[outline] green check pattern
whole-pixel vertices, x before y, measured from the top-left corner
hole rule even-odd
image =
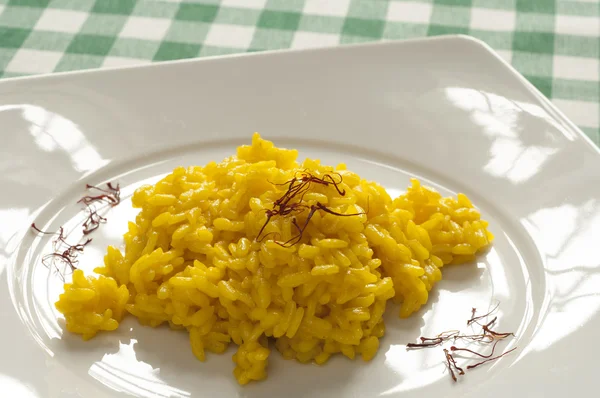
[[[596,143],[600,146],[600,0],[221,0],[0,0],[0,77],[6,77],[114,66],[134,65],[158,61],[277,49],[314,47],[460,33],[474,36],[485,41],[548,97]]]

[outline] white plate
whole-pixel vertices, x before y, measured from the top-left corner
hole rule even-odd
[[[316,50],[267,53],[168,63],[136,68],[61,74],[0,82],[0,123],[3,142],[0,152],[0,325],[0,383],[3,397],[108,397],[132,395],[143,397],[288,396],[505,397],[510,384],[517,396],[561,397],[596,390],[600,385],[596,372],[600,326],[600,158],[598,149],[544,97],[482,43],[466,37],[443,38]],[[417,176],[445,193],[466,192],[482,210],[497,238],[492,249],[475,264],[444,268],[444,280],[436,287],[427,306],[407,320],[396,318],[396,309],[388,310],[386,335],[376,359],[369,363],[336,358],[322,368],[283,360],[277,352],[271,356],[268,381],[240,387],[233,381],[231,355],[210,355],[204,364],[193,359],[185,333],[143,327],[128,318],[115,333],[104,333],[87,343],[65,332],[52,305],[62,286],[39,262],[49,240],[36,237],[27,230],[33,220],[51,230],[81,221],[75,201],[81,196],[84,184],[118,180],[127,196],[143,181],[151,181],[178,165],[202,164],[231,155],[238,144],[249,142],[253,130],[283,146],[298,148],[302,157],[319,157],[328,163],[343,161],[364,177],[382,183],[394,196],[406,188],[410,176]],[[516,352],[452,384],[439,349],[406,352],[405,344],[423,336],[462,326],[472,307],[485,308],[499,299],[501,329],[517,332]],[[107,244],[120,244],[127,220],[134,215],[127,201],[115,209],[81,258],[81,267],[88,271],[100,263]]]

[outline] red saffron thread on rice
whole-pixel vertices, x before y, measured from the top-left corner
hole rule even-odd
[[[315,213],[320,210],[333,215],[340,216],[355,216],[365,214],[365,212],[346,214],[337,212],[318,202],[310,207],[303,203],[304,196],[310,189],[312,184],[316,184],[326,186],[332,186],[342,197],[346,193],[344,189],[339,186],[343,181],[343,177],[338,173],[332,173],[339,178],[337,180],[330,174],[324,174],[323,177],[318,177],[307,170],[305,170],[296,174],[292,179],[280,184],[272,184],[282,186],[287,185],[287,189],[281,197],[273,202],[273,208],[265,210],[267,217],[256,237],[256,241],[261,242],[268,236],[275,233],[272,232],[263,236],[262,235],[266,227],[274,216],[289,216],[293,214],[299,214],[307,210],[309,211],[302,227],[298,222],[297,218],[293,216],[292,223],[298,233],[283,243],[275,240],[275,243],[283,247],[291,247],[301,241],[305,230]],[[294,201],[297,197],[298,201]]]

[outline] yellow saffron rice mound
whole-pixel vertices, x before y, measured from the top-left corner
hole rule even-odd
[[[238,147],[237,156],[203,166],[179,167],[155,185],[139,187],[132,197],[133,206],[141,210],[124,235],[125,251],[109,246],[103,266],[95,270],[101,275],[84,277],[82,270],[75,271],[72,283],[67,283],[55,307],[65,316],[67,330],[91,339],[99,330],[115,330],[125,313],[133,314],[142,324],[154,327],[165,324],[188,332],[192,353],[203,362],[207,352],[223,353],[232,342],[237,345],[234,374],[240,384],[265,378],[271,338],[284,358],[324,364],[332,354],[341,353],[350,358],[361,356],[366,362],[375,356],[385,329],[382,317],[388,300],[395,299],[400,305],[400,317],[407,317],[427,302],[429,290],[442,278],[441,269],[444,265],[469,261],[494,239],[479,213],[464,194],[449,199],[413,180],[406,194],[394,199],[377,183],[364,180],[341,164],[334,168],[309,158],[299,165],[296,150],[279,149],[255,133],[251,146]],[[336,176],[339,190],[332,184],[312,184],[300,200],[305,207],[289,215],[273,215],[259,236],[268,214],[287,189],[286,183],[306,171],[317,177]],[[306,225],[299,242],[285,245],[299,232],[293,222],[304,225],[311,207],[318,204],[332,211],[316,210]]]

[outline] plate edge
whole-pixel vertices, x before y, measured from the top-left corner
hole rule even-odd
[[[571,129],[595,154],[600,155],[600,148],[548,98],[509,63],[498,54],[492,47],[482,40],[473,36],[462,34],[455,34],[396,40],[384,40],[376,42],[361,43],[313,48],[274,50],[266,50],[258,52],[250,52],[195,58],[158,62],[139,65],[121,66],[60,72],[0,79],[0,90],[9,85],[24,82],[49,81],[71,76],[75,77],[89,75],[110,73],[140,69],[162,68],[172,65],[215,62],[230,59],[252,57],[264,57],[293,54],[326,52],[331,51],[345,51],[364,48],[386,47],[399,47],[423,43],[430,43],[448,41],[455,41],[473,45],[474,49],[483,50],[486,55],[491,55],[495,60],[500,62],[511,75],[519,81],[530,94],[534,96],[547,113]]]

